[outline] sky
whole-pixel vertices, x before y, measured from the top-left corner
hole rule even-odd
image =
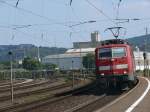
[[[17,6],[15,6],[18,0],[0,0],[0,45],[33,44],[39,46],[57,47],[61,47],[72,48],[72,42],[86,41],[90,41],[90,36],[91,32],[98,31],[100,35],[100,39],[103,40],[114,38],[110,32],[105,30],[110,27],[115,27],[117,21],[115,20],[117,17],[121,19],[132,19],[128,22],[124,21],[118,25],[125,28],[121,30],[120,38],[129,38],[137,36],[144,35],[146,27],[150,28],[150,16],[148,12],[150,9],[150,0],[122,0],[120,4],[119,11],[117,6],[120,0],[72,0],[72,3],[70,7],[70,0],[20,0]],[[89,21],[97,21],[93,23],[86,23]],[[135,18],[141,19],[136,21],[132,21]],[[118,11],[118,16],[116,15]]]

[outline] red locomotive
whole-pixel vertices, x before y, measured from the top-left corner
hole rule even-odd
[[[134,58],[133,52],[131,47],[128,43],[127,41],[120,39],[113,39],[111,40],[107,40],[103,42],[102,41],[102,45],[96,48],[95,52],[96,60],[96,74],[99,81],[100,79],[100,82],[104,82],[105,86],[110,87],[114,86],[117,87],[122,88],[122,85],[127,85],[128,83],[128,86],[134,86],[132,85],[136,83],[135,67]]]

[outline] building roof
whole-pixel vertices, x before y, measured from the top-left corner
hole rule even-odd
[[[82,57],[86,55],[86,53],[75,53],[71,54],[70,53],[66,54],[62,54],[54,55],[49,55],[43,58],[45,59],[50,58],[48,59],[52,58],[50,59],[59,58],[69,58]]]
[[[66,51],[66,54],[71,53],[88,53],[96,51],[95,50],[95,48],[82,48],[80,49],[70,49]]]

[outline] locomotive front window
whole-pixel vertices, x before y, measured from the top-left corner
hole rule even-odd
[[[115,47],[113,48],[103,48],[99,49],[99,58],[109,58],[122,57],[126,56],[125,48],[123,47]]]
[[[122,57],[126,56],[125,48],[112,48],[112,57]]]
[[[103,48],[99,50],[99,58],[108,58],[112,57],[112,52],[111,48]]]

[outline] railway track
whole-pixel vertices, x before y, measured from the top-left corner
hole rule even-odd
[[[32,91],[27,93],[23,93],[21,94],[15,95],[15,98],[22,97],[27,97],[31,95],[33,96],[34,94],[34,98],[37,94],[45,93],[43,94],[49,93],[47,97],[45,98],[41,98],[41,100],[36,101],[32,101],[25,104],[26,103],[20,104],[16,104],[12,106],[13,105],[6,106],[8,107],[0,108],[0,111],[6,111],[7,110],[8,111],[10,109],[20,107],[23,105],[24,108],[24,105],[29,105],[31,103],[39,102],[44,100],[53,98],[56,94],[58,92],[53,92],[53,94],[49,94],[53,91],[58,90],[60,91],[62,88],[64,89],[68,87],[69,87],[68,91],[69,89],[70,91],[70,84],[67,83],[67,84],[60,85],[56,86],[49,88],[51,87],[47,88],[44,88],[36,91]],[[1,96],[0,101],[4,101],[10,99],[10,95],[8,98],[8,96],[6,97],[2,97]],[[10,111],[12,112],[12,110]]]
[[[42,86],[43,84],[43,86],[54,82],[57,80],[49,81],[51,80],[45,80],[47,81],[44,80],[42,81],[38,82],[40,81],[35,81],[29,82],[25,84],[24,83],[20,84],[16,84],[15,83],[14,88],[15,92],[17,90],[22,90],[34,87]],[[1,92],[6,92],[10,91],[10,84],[9,87],[5,88],[7,87],[0,87],[0,92],[3,93]]]
[[[46,92],[52,91],[56,89],[60,89],[61,88],[70,86],[70,84],[66,83],[64,84],[63,84],[55,86],[51,86],[44,88],[32,90],[34,88],[30,88],[29,92],[28,89],[25,93],[24,91],[20,92],[14,94],[14,98],[23,97],[27,96],[41,93]],[[8,95],[9,94],[5,95],[5,92],[3,96],[0,96],[0,103],[2,101],[9,100],[11,98],[10,94]]]
[[[64,112],[91,112],[96,110],[97,109],[101,108],[110,102],[118,98],[121,94],[119,94],[111,95],[112,94],[108,95],[104,94],[100,97],[96,97],[98,98],[93,99],[81,104],[82,105],[79,105],[73,108],[66,111]]]
[[[103,107],[116,99],[125,94],[129,92],[131,89],[136,88],[136,86],[135,84],[135,87],[131,88],[127,90],[119,91],[112,91],[112,89],[109,93],[105,94],[107,93],[104,94],[100,97],[98,97],[94,99],[88,101],[76,106],[77,107],[74,107],[63,112],[89,112],[96,111],[98,109]],[[138,84],[138,82],[136,83]],[[138,86],[140,85],[137,85]]]
[[[14,87],[23,85],[26,84],[33,83],[35,82],[31,79],[27,79],[29,80],[24,80],[20,81],[22,80],[16,81],[17,80],[13,81]],[[7,87],[7,89],[10,88],[10,82],[7,82],[7,83],[0,85],[0,90],[6,89]]]
[[[4,85],[4,87],[8,87],[10,85],[10,81],[6,80],[8,81],[1,81],[0,83],[0,87],[1,89]],[[20,83],[26,80],[16,80],[15,79],[14,84]]]
[[[88,91],[89,86],[87,89],[87,87],[85,88],[84,86],[84,88],[73,91],[70,91],[66,93],[67,92],[57,95],[51,99],[42,101],[35,102],[29,105],[23,105],[23,107],[20,107],[16,110],[17,109],[9,111],[11,112],[15,111],[13,112],[17,111],[17,112],[21,111],[19,112],[24,111],[32,111],[29,109],[33,108],[31,109],[38,107],[40,107],[44,105],[49,103],[55,105],[55,103],[68,99],[72,100],[73,95],[74,97],[78,97],[79,94],[84,94],[83,90],[86,91]],[[84,100],[85,102],[87,98],[85,97],[87,96],[84,96]],[[90,97],[94,98],[94,96],[89,97],[92,98]],[[8,109],[7,112],[9,112]],[[6,110],[5,108],[4,110]],[[91,89],[91,86],[90,87]],[[100,93],[101,95],[101,92]]]
[[[131,90],[123,91],[114,91],[106,93],[103,90],[99,91],[101,90],[94,85],[80,89],[76,91],[72,91],[70,92],[57,95],[58,96],[51,99],[42,101],[35,103],[35,102],[29,105],[24,105],[24,106],[10,112],[22,112],[22,111],[26,112],[30,111],[31,112],[38,112],[42,111],[47,112],[51,111],[54,112],[58,112],[62,111],[67,112],[90,112],[102,107],[114,100],[121,96],[121,95],[126,94],[126,93]]]

